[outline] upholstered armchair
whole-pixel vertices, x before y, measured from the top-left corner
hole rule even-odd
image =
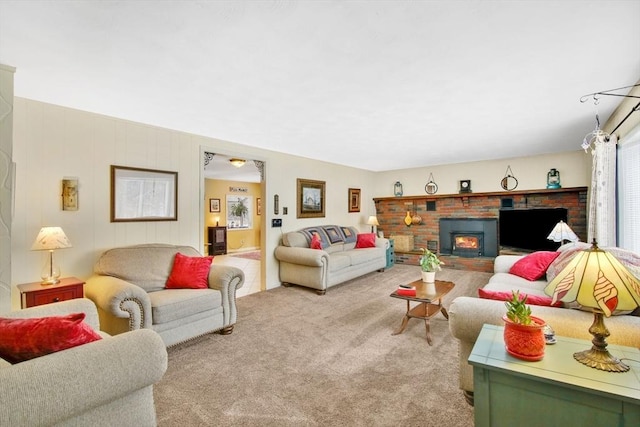
[[[175,289],[166,287],[178,253],[187,257],[202,258],[201,254],[193,247],[162,244],[144,244],[106,250],[94,265],[94,275],[85,283],[85,295],[97,305],[102,330],[112,335],[128,331],[147,328],[158,332],[167,347],[206,333],[218,331],[223,334],[230,334],[237,320],[236,291],[244,284],[244,273],[239,269],[231,266],[213,265],[207,266],[204,279],[204,289],[183,288]],[[198,281],[194,270],[193,281]]]
[[[156,332],[149,330],[140,330],[127,334],[111,337],[101,332],[102,339],[14,364],[0,360],[0,426],[83,425],[100,426],[121,425],[156,426],[156,415],[153,397],[153,385],[161,379],[167,369],[167,353],[163,342]],[[4,318],[31,318],[67,315],[73,313],[85,313],[85,322],[96,331],[100,330],[96,306],[89,299],[75,299],[67,301],[30,308],[0,315]]]

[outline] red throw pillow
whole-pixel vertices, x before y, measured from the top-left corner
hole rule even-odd
[[[186,256],[180,253],[176,253],[171,273],[166,283],[165,288],[170,289],[186,288],[195,289],[208,289],[208,277],[213,258],[213,256],[201,257],[192,257]]]
[[[516,275],[530,281],[534,281],[543,277],[546,273],[546,271],[549,266],[560,254],[559,252],[543,251],[538,251],[528,255],[515,262],[510,269],[508,273]]]
[[[101,339],[100,335],[87,324],[83,322],[86,313],[73,313],[65,316],[53,316],[49,317],[20,319],[16,318],[0,318],[0,357],[10,363],[14,364],[91,342]]]
[[[562,302],[559,301],[552,305],[552,299],[553,298],[549,297],[530,295],[521,292],[521,299],[526,295],[527,297],[526,304],[544,306],[562,307]],[[486,299],[490,299],[502,301],[512,300],[512,293],[510,292],[488,290],[482,289],[478,289],[478,294],[480,298]]]
[[[322,250],[322,246],[320,237],[318,233],[314,233],[311,240],[310,244],[310,248],[313,249],[317,249]]]
[[[355,248],[367,248],[376,247],[375,242],[376,238],[375,233],[362,233],[357,235],[357,239],[356,243]]]

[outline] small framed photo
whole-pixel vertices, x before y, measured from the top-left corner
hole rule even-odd
[[[214,198],[212,198],[209,200],[210,204],[210,212],[215,213],[213,212],[217,213],[221,212],[220,203],[220,199]]]
[[[352,188],[348,188],[348,205],[349,207],[348,212],[360,212],[360,205],[361,189]]]
[[[325,181],[320,181],[297,178],[297,218],[312,218],[325,217]]]

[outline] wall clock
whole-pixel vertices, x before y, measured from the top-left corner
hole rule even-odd
[[[460,188],[459,192],[462,193],[470,193],[471,191],[471,180],[460,180]]]

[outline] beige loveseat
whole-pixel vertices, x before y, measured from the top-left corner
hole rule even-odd
[[[93,276],[86,281],[85,295],[97,305],[102,329],[112,335],[137,329],[148,328],[158,332],[167,347],[203,334],[218,331],[224,334],[231,333],[237,318],[236,291],[244,284],[244,273],[238,268],[220,265],[211,265],[208,278],[209,289],[164,289],[172,269],[175,254],[179,252],[186,256],[195,257],[201,256],[193,247],[162,244],[145,244],[111,249],[103,253],[95,263]]]
[[[473,368],[467,361],[479,334],[484,324],[503,325],[502,317],[505,313],[506,309],[503,301],[470,297],[457,297],[449,306],[449,325],[452,335],[459,340],[459,349],[458,359],[459,367],[459,385],[469,402],[473,404]],[[583,339],[591,341],[592,337],[588,331],[594,317],[592,313],[574,308],[567,308],[531,305],[532,314],[545,320],[553,329],[557,335]],[[496,258],[494,265],[494,274],[483,289],[502,292],[519,289],[521,293],[545,297],[544,288],[551,279],[551,268],[547,272],[547,279],[530,281],[509,273],[511,266],[523,256],[501,255]],[[612,335],[606,341],[611,344],[640,347],[640,317],[629,315],[617,315],[605,319],[605,323]],[[627,252],[627,261],[638,263],[640,256]],[[552,271],[555,275],[559,272],[561,266]],[[589,245],[579,244],[578,248],[590,247]],[[570,261],[570,253],[565,257]],[[637,270],[632,265],[634,275]],[[561,251],[568,250],[565,246]],[[619,253],[625,252],[618,249]]]
[[[354,227],[326,225],[324,226],[309,227],[296,231],[284,233],[281,243],[275,250],[275,256],[279,262],[279,270],[280,280],[284,286],[294,284],[315,289],[318,294],[324,294],[328,288],[352,279],[377,270],[383,270],[386,266],[386,253],[389,243],[387,239],[375,237],[375,247],[365,248],[356,248],[358,230]],[[322,249],[310,249],[311,236],[316,233],[319,235],[322,245]]]
[[[161,379],[167,369],[167,353],[163,342],[156,332],[149,330],[141,330],[112,337],[100,332],[103,339],[12,365],[0,359],[0,426],[114,426],[156,426],[156,415],[153,396],[153,385]],[[22,318],[43,317],[83,312],[86,316],[84,321],[95,330],[99,330],[98,316],[95,305],[87,299],[76,299],[2,314],[2,317]]]

